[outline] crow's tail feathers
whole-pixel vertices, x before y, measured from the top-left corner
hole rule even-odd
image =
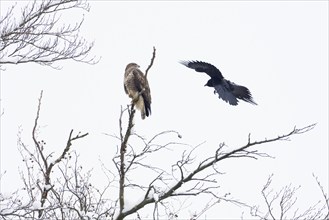
[[[250,92],[249,89],[243,86],[237,85],[235,83],[233,93],[235,97],[244,101],[250,103],[254,105],[256,105],[258,104],[254,101]]]

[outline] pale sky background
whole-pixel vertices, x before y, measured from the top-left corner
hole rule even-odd
[[[118,121],[121,105],[125,106],[131,102],[123,91],[123,74],[126,65],[131,62],[137,62],[143,71],[149,66],[153,45],[157,50],[156,59],[149,73],[149,80],[152,96],[152,116],[143,121],[137,113],[135,130],[138,134],[149,138],[162,130],[176,130],[184,137],[180,140],[173,136],[167,141],[180,141],[194,146],[205,141],[198,155],[199,159],[212,155],[219,143],[224,142],[231,148],[237,148],[247,143],[247,137],[250,132],[252,140],[261,140],[290,132],[294,126],[301,127],[316,123],[315,129],[303,135],[293,136],[290,142],[277,142],[256,147],[274,157],[256,160],[236,159],[220,165],[227,174],[220,176],[221,193],[229,192],[235,197],[249,204],[263,204],[260,192],[269,175],[273,173],[273,186],[277,191],[291,183],[302,188],[298,191],[298,206],[304,208],[312,205],[322,198],[312,174],[317,175],[324,188],[328,188],[328,1],[322,1],[192,1],[173,2],[90,1],[91,11],[87,14],[80,34],[90,41],[95,41],[95,46],[91,54],[102,58],[97,65],[89,65],[71,61],[60,63],[62,71],[35,64],[4,66],[6,70],[1,72],[1,111],[5,112],[1,119],[1,173],[7,171],[1,181],[1,191],[11,191],[20,186],[18,169],[23,166],[17,147],[17,133],[21,128],[23,140],[32,146],[31,133],[36,113],[40,91],[44,90],[40,119],[41,133],[51,151],[61,152],[71,129],[91,134],[72,145],[80,155],[80,163],[88,168],[100,169],[100,159],[109,167],[113,167],[112,158],[118,141],[102,133],[119,134]],[[179,64],[179,60],[199,60],[211,63],[219,68],[225,78],[249,88],[258,105],[254,106],[241,101],[238,106],[230,106],[213,94],[213,89],[203,86],[209,78],[206,74],[198,73]],[[240,208],[220,204],[208,214],[208,218],[241,217]],[[180,156],[171,151],[157,162],[166,164],[167,159]],[[10,2],[1,1],[1,13]],[[72,13],[69,19],[78,21],[81,17]],[[102,183],[104,177],[95,175],[95,180]]]

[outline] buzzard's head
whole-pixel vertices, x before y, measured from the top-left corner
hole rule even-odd
[[[131,68],[139,68],[140,66],[138,64],[134,63],[129,63],[126,67],[126,71]]]

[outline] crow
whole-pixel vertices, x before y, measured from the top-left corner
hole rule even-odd
[[[212,78],[204,85],[210,87],[214,87],[214,93],[217,93],[219,98],[230,104],[234,106],[238,104],[239,99],[252,104],[257,105],[257,104],[253,99],[251,94],[248,88],[244,87],[245,86],[238,85],[230,81],[225,79],[222,74],[214,65],[201,61],[181,61],[179,62],[189,68],[193,69],[198,72],[204,72]]]

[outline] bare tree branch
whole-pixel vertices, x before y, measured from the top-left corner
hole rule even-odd
[[[283,220],[287,219],[296,220],[302,219],[313,220],[327,220],[329,211],[328,200],[327,196],[316,177],[314,176],[318,185],[320,188],[324,198],[324,204],[320,201],[315,204],[310,206],[307,210],[301,211],[297,208],[295,208],[297,200],[297,192],[302,186],[292,187],[291,184],[283,187],[277,192],[270,188],[272,181],[273,173],[268,179],[261,192],[265,202],[266,206],[265,211],[260,211],[258,207],[251,207],[251,215],[258,218],[262,220],[269,219],[276,220],[278,219]]]
[[[326,209],[325,216],[324,215],[323,220],[328,220],[329,218],[329,199],[328,195],[325,191],[323,187],[318,179],[319,178],[314,175],[316,174],[313,174],[313,176],[315,179],[319,188],[320,188],[325,204],[323,208],[325,211]]]
[[[41,142],[37,140],[36,133],[38,125],[38,121],[40,113],[42,96],[43,95],[43,91],[41,91],[38,103],[37,114],[34,122],[34,126],[32,132],[32,138],[36,147],[38,155],[40,155],[43,166],[40,165],[43,174],[44,180],[44,185],[48,187],[39,188],[42,192],[41,197],[41,207],[43,207],[47,198],[49,191],[53,188],[51,187],[50,178],[51,172],[54,166],[59,163],[64,159],[66,155],[69,151],[73,141],[87,136],[89,134],[87,133],[80,135],[80,133],[74,137],[72,137],[73,132],[73,128],[70,132],[69,137],[66,146],[60,156],[52,162],[49,162],[48,158],[50,158],[44,155],[43,147],[44,143],[42,140]],[[40,218],[44,210],[40,209],[39,214],[39,218]]]
[[[147,78],[148,72],[153,65],[155,59],[156,53],[156,49],[157,48],[153,47],[153,52],[150,64],[149,65],[145,72],[145,78]]]
[[[250,148],[256,145],[260,145],[281,140],[288,140],[291,136],[304,133],[314,128],[315,124],[313,124],[299,129],[295,127],[291,132],[277,137],[260,141],[251,142],[249,134],[247,144],[234,150],[227,152],[225,152],[223,148],[225,144],[221,143],[213,156],[205,159],[190,171],[189,172],[187,167],[195,164],[193,153],[198,146],[188,152],[184,151],[180,160],[173,165],[179,173],[179,178],[174,177],[174,173],[172,174],[175,180],[176,179],[176,183],[169,186],[167,190],[159,192],[154,185],[157,181],[162,182],[166,185],[165,176],[169,174],[165,172],[160,172],[149,184],[146,188],[137,184],[124,185],[120,183],[120,187],[124,188],[130,186],[136,186],[146,190],[143,199],[137,204],[130,208],[120,209],[116,219],[122,219],[131,214],[137,212],[148,204],[160,202],[170,198],[186,196],[196,196],[202,194],[208,194],[219,200],[234,202],[239,203],[237,200],[231,199],[226,199],[225,196],[217,196],[214,192],[214,190],[220,187],[218,185],[212,186],[208,184],[216,184],[215,179],[211,179],[212,176],[221,173],[216,170],[214,173],[200,177],[200,174],[204,171],[214,167],[215,164],[223,160],[231,158],[241,158],[239,157],[256,159],[259,157],[269,157],[267,153],[262,153],[257,150],[251,150]],[[152,139],[148,142],[143,139],[142,137],[138,136],[145,145],[140,154],[136,154],[134,149],[131,147],[132,154],[127,154],[127,156],[132,158],[129,167],[140,164],[137,159],[139,155],[144,155],[148,152],[152,152],[151,147]],[[294,204],[289,199],[295,191],[289,191],[286,189],[284,198],[281,202],[281,208],[283,215]],[[157,205],[153,211],[154,218],[158,216],[158,207]],[[159,145],[156,151],[165,149],[164,145]],[[129,125],[125,134],[132,135]],[[152,195],[157,191],[157,202]],[[148,169],[154,170],[153,166],[143,166]],[[127,176],[129,169],[125,169],[125,176]],[[121,140],[127,140],[127,138],[121,138]],[[122,142],[127,146],[128,142]],[[177,133],[179,137],[181,136]]]
[[[4,16],[0,18],[0,66],[7,64],[38,63],[38,64],[50,66],[57,69],[61,68],[53,63],[63,60],[73,60],[86,63],[93,64],[98,62],[95,57],[88,58],[90,51],[95,43],[89,43],[79,35],[79,31],[84,20],[83,18],[78,22],[74,24],[67,24],[67,21],[62,20],[60,13],[64,13],[76,9],[81,9],[85,11],[89,11],[89,6],[85,0],[51,0],[39,1],[35,0],[22,8],[21,18],[14,18],[13,15],[17,5],[12,6]]]

